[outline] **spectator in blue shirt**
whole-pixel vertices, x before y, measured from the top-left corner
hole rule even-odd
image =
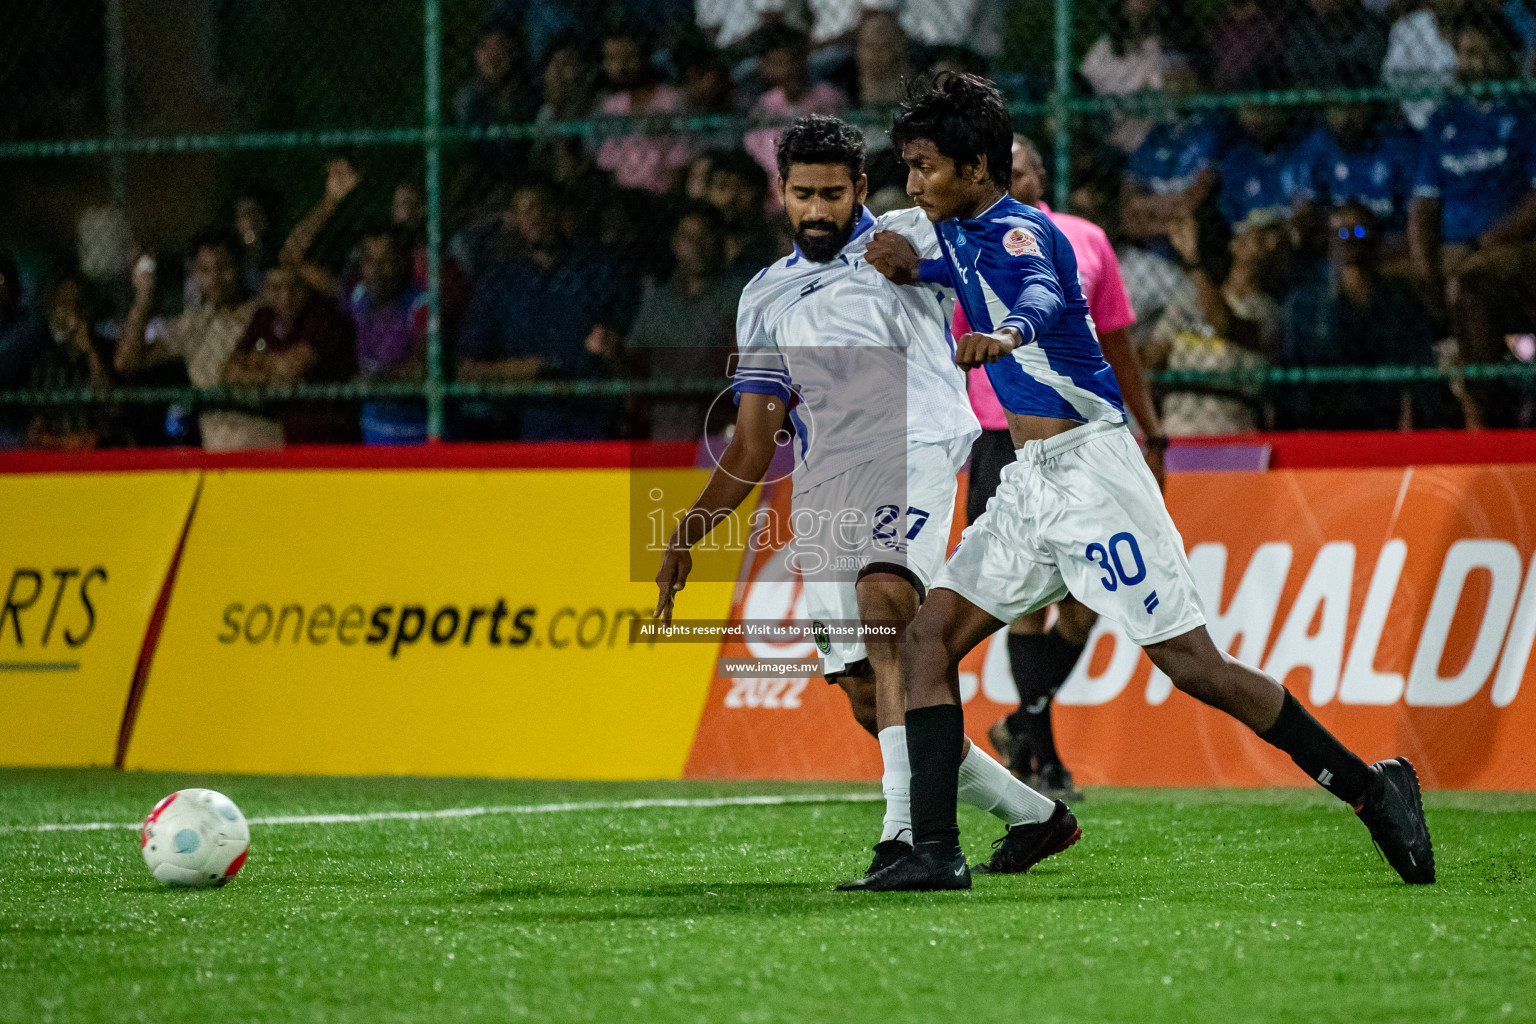
[[[1167,240],[1171,227],[1194,215],[1215,193],[1218,184],[1217,159],[1223,135],[1218,117],[1199,112],[1183,115],[1171,104],[1148,132],[1143,142],[1132,152],[1127,163],[1121,194],[1120,218],[1122,234],[1146,248],[1171,256],[1173,249]],[[1198,92],[1200,81],[1188,60],[1180,56],[1166,57],[1164,69],[1165,95]]]
[[[458,379],[463,382],[510,382],[540,379],[593,380],[610,377],[619,343],[634,319],[638,301],[638,284],[621,262],[605,249],[587,242],[570,242],[561,230],[555,190],[545,183],[528,183],[514,191],[510,221],[520,245],[480,275],[464,321],[458,345]],[[466,401],[460,407],[460,434],[470,440],[558,440],[596,439],[608,436],[617,403],[587,399],[531,399],[513,403],[485,400]]]
[[[1435,114],[1426,129],[1410,214],[1410,232],[1415,268],[1431,301],[1443,309],[1446,294],[1455,295],[1450,321],[1465,363],[1489,363],[1505,357],[1505,335],[1531,331],[1536,322],[1536,125],[1529,107],[1512,100],[1465,98],[1452,101]],[[1518,39],[1503,18],[1491,11],[1481,20],[1464,24],[1457,34],[1458,76],[1464,82],[1505,79],[1512,76]],[[1470,384],[1469,427],[1510,422],[1524,402],[1510,388],[1489,384]]]
[[[1367,104],[1346,104],[1327,108],[1324,124],[1303,143],[1298,196],[1304,200],[1336,207],[1355,201],[1368,207],[1380,226],[1381,258],[1389,264],[1406,256],[1407,208],[1418,161],[1418,138],[1396,125],[1384,107]]]
[[[1221,155],[1221,186],[1217,207],[1230,226],[1243,222],[1253,211],[1263,211],[1284,219],[1291,217],[1297,206],[1307,202],[1302,193],[1301,154],[1290,129],[1291,112],[1285,107],[1255,104],[1241,107],[1236,118],[1240,132]]]

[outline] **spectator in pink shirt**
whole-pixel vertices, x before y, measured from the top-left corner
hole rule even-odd
[[[838,115],[848,107],[847,98],[841,90],[825,82],[811,84],[809,66],[809,42],[807,34],[783,25],[773,25],[759,31],[759,72],[773,87],[761,96],[751,108],[750,115],[755,119],[787,122],[804,115],[816,113]],[[778,182],[776,149],[779,127],[765,127],[748,132],[744,138],[744,147],[768,173],[771,182]],[[778,209],[780,191],[776,186],[769,189],[770,208]]]
[[[596,113],[602,116],[643,118],[653,116],[680,115],[686,112],[687,100],[684,91],[662,83],[648,59],[649,48],[640,31],[623,26],[609,31],[603,41],[603,71],[606,89],[598,101]],[[694,153],[687,137],[680,134],[653,134],[637,133],[606,138],[597,152],[597,166],[612,173],[618,187],[641,189],[661,195],[670,191],[681,169],[687,165]]]
[[[1047,632],[1045,610],[1021,617],[1011,624],[1008,643],[1011,665],[1022,706],[993,725],[988,736],[1016,773],[1044,792],[1071,793],[1072,781],[1055,748],[1049,713],[1051,700],[1080,657],[1097,614],[1070,597],[1060,604],[1054,628]],[[1121,277],[1119,263],[1104,230],[1085,219],[1051,211],[1043,201],[1046,177],[1040,153],[1028,138],[1014,136],[1011,193],[1015,199],[1045,211],[1070,242],[1078,261],[1079,277],[1104,354],[1114,372],[1127,407],[1147,436],[1147,460],[1160,485],[1163,481],[1163,455],[1166,445],[1157,411],[1130,340],[1129,327],[1136,320]],[[968,520],[975,521],[996,488],[1001,468],[1013,460],[1013,447],[1003,413],[985,372],[972,371],[968,380],[972,405],[984,430],[973,449],[967,500]],[[970,329],[956,309],[955,337]]]

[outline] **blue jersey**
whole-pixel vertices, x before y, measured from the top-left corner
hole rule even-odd
[[[1442,200],[1443,241],[1449,245],[1471,241],[1518,205],[1527,191],[1536,186],[1536,123],[1529,110],[1506,102],[1463,100],[1449,102],[1436,113],[1424,131],[1421,156],[1412,194]]]
[[[1133,183],[1157,195],[1182,192],[1191,187],[1202,172],[1214,165],[1220,145],[1220,135],[1217,125],[1211,118],[1197,115],[1172,123],[1159,123],[1152,128],[1140,146],[1129,156],[1126,174]]]
[[[1298,147],[1287,142],[1268,153],[1244,138],[1228,148],[1221,156],[1222,181],[1217,207],[1229,224],[1238,224],[1255,210],[1271,211],[1282,217],[1288,217],[1296,200],[1300,198],[1301,170]]]
[[[1349,201],[1359,201],[1371,209],[1387,232],[1405,231],[1407,204],[1418,168],[1419,148],[1417,138],[1406,132],[1384,132],[1369,140],[1359,149],[1347,152],[1329,130],[1320,128],[1303,143],[1300,162],[1302,170],[1298,197],[1309,201],[1328,202],[1336,206]]]
[[[986,334],[1008,326],[1019,330],[1024,342],[1008,356],[987,365],[987,373],[1002,407],[1013,413],[1087,422],[1101,420],[1124,422],[1123,402],[1113,372],[1103,357],[1079,280],[1077,261],[1069,241],[1045,214],[1006,195],[972,220],[950,219],[934,224],[941,255],[921,262],[920,279],[953,289],[972,329]]]

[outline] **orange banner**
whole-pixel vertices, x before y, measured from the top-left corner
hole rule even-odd
[[[1536,789],[1536,761],[1527,753],[1536,731],[1536,692],[1530,655],[1536,627],[1536,467],[1475,466],[1183,474],[1170,479],[1168,502],[1183,535],[1217,644],[1277,677],[1347,744],[1369,760],[1403,753],[1414,761],[1426,786],[1443,788]],[[1057,746],[1080,783],[1128,785],[1307,785],[1288,759],[1227,717],[1171,690],[1168,680],[1111,624],[1100,622],[1086,657],[1057,697]],[[880,771],[877,745],[853,723],[841,692],[819,680],[715,680],[685,771],[690,777],[876,778]],[[960,668],[968,731],[983,745],[986,726],[1014,707],[1016,697],[1005,644],[996,638],[971,653]],[[733,615],[751,619],[804,618],[798,586],[775,551],[757,554],[733,605]],[[802,657],[810,650],[727,644],[722,657]]]

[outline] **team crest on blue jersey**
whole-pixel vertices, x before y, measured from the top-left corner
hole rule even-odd
[[[1039,247],[1037,239],[1031,232],[1021,227],[1015,227],[1006,233],[1003,238],[1003,246],[1006,252],[1015,257],[1030,255],[1037,257],[1042,257],[1042,253]]]

